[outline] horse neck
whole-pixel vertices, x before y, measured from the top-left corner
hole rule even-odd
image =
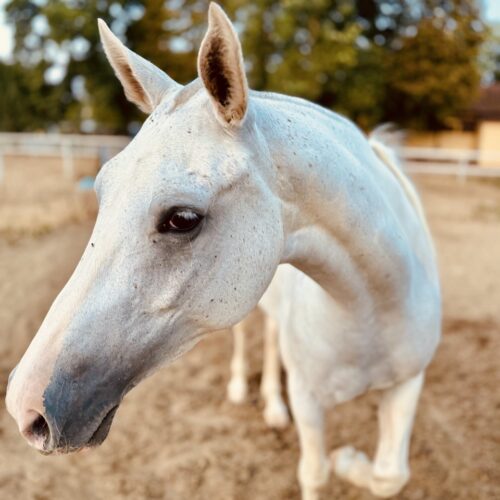
[[[263,96],[259,103],[261,107],[259,126],[267,138],[276,174],[278,196],[282,199],[285,234],[285,246],[282,262],[289,262],[313,278],[340,303],[351,308],[373,306],[373,301],[393,301],[395,297],[403,297],[408,290],[410,278],[408,274],[414,263],[414,249],[424,262],[429,259],[428,245],[419,234],[418,217],[394,176],[378,159],[366,139],[354,125],[339,116],[300,100]],[[427,274],[433,274],[430,265]]]

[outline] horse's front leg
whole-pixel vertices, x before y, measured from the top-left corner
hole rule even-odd
[[[228,398],[232,403],[239,404],[243,403],[247,396],[248,391],[247,374],[247,367],[245,355],[245,340],[248,318],[246,318],[233,327],[233,353],[230,365],[231,375],[227,388],[227,394]]]
[[[422,372],[416,376],[384,392],[380,402],[378,413],[380,436],[373,467],[373,472],[370,483],[370,489],[373,494],[382,497],[392,496],[399,492],[408,481],[410,474],[408,461],[409,457],[409,448],[415,414],[420,393],[423,385],[424,373]]]
[[[265,401],[264,418],[269,427],[282,428],[288,425],[289,421],[288,411],[282,397],[281,382],[281,364],[278,339],[278,327],[275,321],[266,315],[264,333],[264,354],[263,371],[260,390],[261,394]]]
[[[329,475],[329,462],[326,456],[324,438],[324,410],[311,393],[306,389],[299,377],[291,369],[288,374],[288,389],[292,412],[297,426],[299,436],[301,455],[298,470],[298,478],[301,488],[302,500],[318,500],[321,488],[327,483]]]
[[[423,382],[423,371],[416,376],[385,391],[380,401],[378,414],[379,422],[379,439],[376,454],[373,463],[369,461],[365,454],[347,446],[333,452],[332,457],[334,471],[341,477],[360,487],[368,488],[374,495],[381,497],[390,497],[398,493],[408,481],[409,477],[408,455],[412,428],[418,400]]]

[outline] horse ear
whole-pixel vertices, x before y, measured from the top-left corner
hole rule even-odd
[[[107,57],[116,75],[122,84],[127,98],[147,114],[151,113],[164,97],[181,86],[173,80],[161,70],[153,64],[127,48],[112,32],[102,19],[98,19],[98,26],[102,43]]]
[[[242,123],[245,117],[248,101],[248,85],[245,73],[241,47],[236,33],[229,19],[219,5],[211,2],[209,8],[209,18],[208,29],[200,48],[198,56],[198,72],[208,92],[215,109],[217,118],[225,125],[230,124],[238,125]]]

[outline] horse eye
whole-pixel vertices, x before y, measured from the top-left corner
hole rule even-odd
[[[164,233],[168,232],[177,233],[186,233],[192,231],[199,225],[203,218],[202,216],[189,209],[174,209],[164,216],[158,225],[157,229],[159,233]]]

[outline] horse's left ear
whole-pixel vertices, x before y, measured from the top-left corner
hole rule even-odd
[[[118,78],[122,84],[127,98],[147,114],[151,113],[162,100],[168,95],[182,87],[165,73],[153,64],[127,48],[122,43],[111,31],[103,20],[99,18],[98,27],[103,47],[107,57]]]
[[[218,120],[224,125],[240,125],[245,117],[248,101],[248,85],[245,73],[241,47],[236,33],[229,19],[221,8],[213,2],[209,5],[209,23],[207,32],[202,42],[198,56],[198,72],[208,92],[215,109]]]

